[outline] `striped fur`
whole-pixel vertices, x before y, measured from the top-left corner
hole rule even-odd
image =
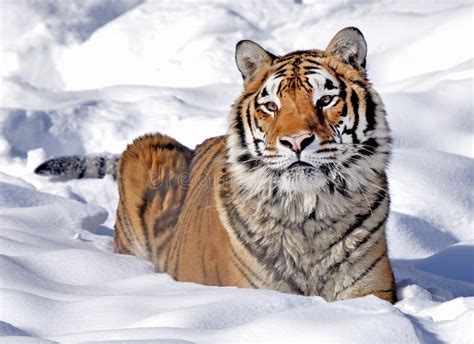
[[[267,52],[253,42],[244,41],[237,44],[236,61],[244,79],[244,91],[232,106],[230,126],[227,135],[206,140],[193,151],[161,133],[139,138],[125,150],[118,167],[119,203],[116,222],[115,251],[134,255],[152,261],[158,272],[166,272],[176,279],[210,285],[262,288],[304,295],[320,295],[329,301],[340,300],[372,294],[391,302],[396,302],[394,278],[388,257],[385,228],[389,210],[389,192],[386,174],[390,153],[390,134],[382,101],[367,79],[365,72],[366,41],[357,29],[347,28],[336,35],[326,50],[299,51],[278,57]]]
[[[121,155],[107,154],[98,155],[76,156],[78,155],[57,157],[44,162],[37,167],[34,172],[40,175],[54,177],[64,180],[88,178],[102,178],[106,175],[112,175],[115,180],[118,162]]]

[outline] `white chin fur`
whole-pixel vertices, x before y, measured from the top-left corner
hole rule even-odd
[[[326,184],[326,179],[323,174],[316,170],[311,171],[311,173],[305,173],[303,169],[292,169],[284,172],[281,176],[279,182],[279,188],[280,190],[288,193],[292,192],[301,193],[313,193],[321,190]]]

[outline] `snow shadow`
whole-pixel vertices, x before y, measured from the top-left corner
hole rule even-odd
[[[78,118],[86,118],[93,110],[99,106],[99,102],[91,100],[78,104],[69,109],[63,110],[31,110],[15,108],[4,108],[0,110],[2,117],[5,118],[0,124],[1,133],[10,146],[10,156],[17,157],[26,158],[28,151],[40,148],[44,150],[47,156],[54,156],[68,154],[84,154],[85,150],[82,138],[79,131],[80,127],[74,121]]]
[[[449,247],[429,257],[422,259],[412,260],[412,264],[420,270],[442,276],[446,278],[463,281],[474,284],[474,245],[466,244],[457,244]]]
[[[66,44],[72,38],[82,42],[88,39],[96,30],[135,7],[143,2],[143,0],[135,0],[119,1],[113,0],[91,1],[86,2],[82,1],[77,1],[50,0],[46,1],[36,1],[31,3],[31,5],[45,21],[49,30],[59,43]]]
[[[465,243],[453,245],[428,257],[420,259],[392,259],[398,289],[413,284],[419,285],[430,292],[434,298],[440,298],[444,301],[459,297],[469,297],[474,296],[474,244],[468,244]]]
[[[390,214],[388,225],[389,230],[387,234],[390,242],[396,245],[402,245],[406,247],[397,247],[397,251],[402,252],[408,248],[413,249],[414,253],[422,250],[426,252],[436,252],[442,250],[451,245],[455,244],[460,241],[456,236],[446,230],[437,227],[426,220],[413,215],[397,212],[392,210]]]

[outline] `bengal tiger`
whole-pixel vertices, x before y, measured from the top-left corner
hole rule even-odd
[[[391,138],[383,103],[366,76],[366,41],[358,28],[351,27],[338,31],[325,50],[302,50],[277,57],[250,40],[239,41],[234,58],[243,78],[243,91],[232,107],[227,135],[207,139],[193,150],[162,134],[149,134],[136,139],[120,156],[76,157],[58,158],[48,161],[37,168],[37,173],[70,177],[103,176],[106,172],[116,173],[119,191],[114,242],[114,252],[133,255],[153,262],[157,272],[167,273],[177,280],[211,285],[270,289],[287,293],[321,296],[328,301],[342,300],[371,294],[393,303],[396,299],[396,288],[387,250],[385,230],[389,209],[389,192],[386,172],[391,150]]]

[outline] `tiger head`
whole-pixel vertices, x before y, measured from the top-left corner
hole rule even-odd
[[[338,32],[324,51],[318,50],[296,51],[283,56],[276,56],[268,52],[254,42],[246,40],[239,42],[236,47],[236,62],[244,81],[244,91],[233,105],[230,129],[228,133],[228,159],[231,171],[241,187],[255,193],[271,189],[274,195],[276,190],[289,194],[315,192],[341,193],[356,189],[385,169],[390,151],[390,134],[383,105],[378,95],[367,80],[365,68],[367,47],[362,33],[356,28],[350,27]]]

